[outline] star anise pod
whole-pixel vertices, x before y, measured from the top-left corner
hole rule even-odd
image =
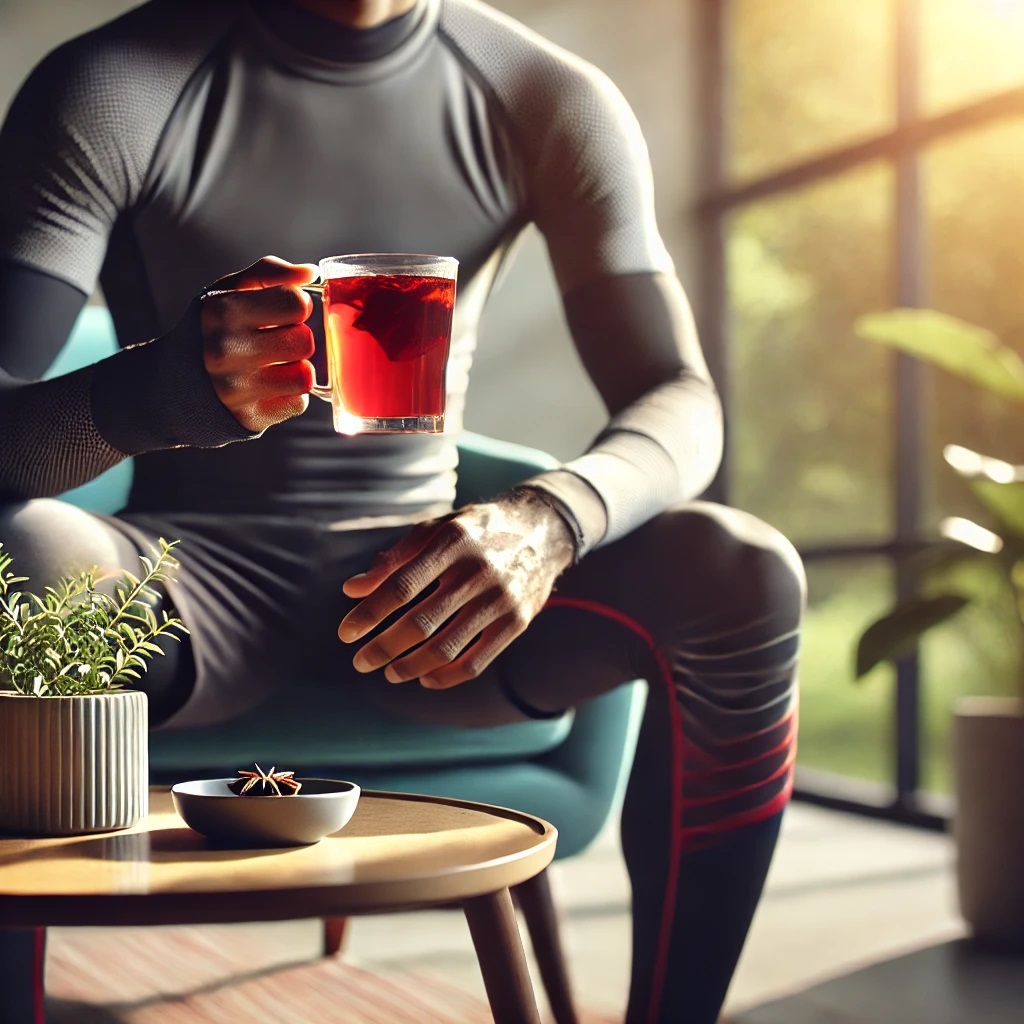
[[[273,795],[280,796],[297,794],[301,788],[301,783],[295,780],[293,771],[278,772],[273,765],[269,772],[265,772],[256,762],[256,771],[238,770],[239,778],[232,784],[232,788],[241,787],[236,789],[236,795],[245,795],[259,785],[259,792],[251,792],[255,796],[264,796]],[[281,786],[287,789],[287,793],[282,793]]]

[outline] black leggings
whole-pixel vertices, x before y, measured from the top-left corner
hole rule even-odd
[[[352,652],[332,636],[347,605],[339,584],[402,531],[329,532],[314,527],[304,532],[291,522],[251,524],[249,545],[238,523],[137,521],[124,526],[45,500],[19,507],[0,519],[0,533],[22,573],[36,580],[71,567],[124,558],[146,535],[184,536],[182,583],[170,593],[194,631],[191,648],[154,661],[147,687],[171,714],[188,723],[226,714],[238,696],[223,692],[239,675],[240,658],[264,667],[270,688],[281,660],[296,652],[296,630],[313,631],[297,645],[396,714],[457,725],[496,724],[560,712],[636,677],[649,680],[649,695],[622,815],[622,845],[632,885],[633,947],[628,1023],[713,1024],[721,1007],[761,891],[792,784],[796,734],[796,659],[806,589],[799,559],[784,537],[748,515],[702,502],[670,510],[614,544],[598,549],[562,576],[548,607],[482,678],[447,691],[427,691],[413,683],[393,687],[377,674],[358,677],[350,667]],[[32,971],[0,969],[0,989],[22,1000],[0,1023],[33,1022]],[[41,947],[33,932],[12,932],[0,937],[0,954],[31,959]]]

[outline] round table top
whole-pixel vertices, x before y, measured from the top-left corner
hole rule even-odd
[[[0,838],[0,926],[212,923],[352,915],[448,903],[514,886],[540,873],[553,859],[557,831],[548,822],[517,811],[469,802],[416,795],[364,791],[351,821],[343,829],[313,845],[280,849],[231,849],[215,846],[184,824],[173,808],[169,788],[152,789],[149,816],[136,827],[119,832],[42,839]]]

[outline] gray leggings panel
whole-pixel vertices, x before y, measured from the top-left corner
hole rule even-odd
[[[14,560],[11,569],[16,575],[29,577],[24,589],[37,592],[61,578],[94,567],[103,572],[128,569],[138,574],[140,553],[151,551],[151,545],[140,546],[108,518],[94,515],[68,503],[53,499],[37,499],[28,502],[0,507],[0,542]],[[158,643],[165,655],[151,659],[145,677],[145,690],[149,696],[151,721],[160,722],[185,700],[191,687],[190,672],[191,659],[188,640],[162,639]]]

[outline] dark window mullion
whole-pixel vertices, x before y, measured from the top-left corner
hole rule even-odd
[[[725,186],[730,134],[728,94],[730,89],[727,56],[729,19],[732,15],[730,0],[712,0],[702,6],[700,29],[707,58],[703,63],[703,128],[701,176],[705,195],[717,195]],[[724,211],[719,215],[702,218],[700,223],[702,256],[700,291],[700,331],[710,372],[727,409],[730,398],[730,342],[726,255],[727,215]],[[726,415],[726,445],[719,471],[707,492],[707,497],[724,504],[729,504],[731,486],[730,471],[731,464],[728,425],[729,419]]]
[[[910,357],[897,356],[895,380],[895,515],[897,544],[911,544],[919,538],[923,485],[923,367]],[[924,301],[924,240],[919,151],[903,150],[896,159],[896,229],[895,233],[896,299],[898,306],[919,307]],[[897,663],[895,700],[896,704],[895,757],[897,800],[901,805],[912,806],[920,782],[920,687],[919,658],[916,653]],[[896,43],[897,131],[914,124],[918,118],[920,0],[896,0]],[[894,560],[897,598],[909,597],[917,584],[910,560],[904,557]]]

